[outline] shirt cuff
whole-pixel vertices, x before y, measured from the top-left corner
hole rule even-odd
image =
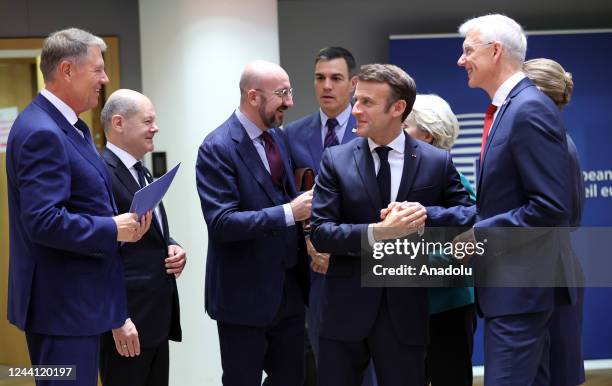
[[[368,242],[370,247],[373,247],[375,242],[374,235],[374,224],[369,224],[367,230],[367,234]]]
[[[283,205],[283,210],[284,210],[286,226],[289,227],[295,225],[295,222],[291,207],[292,206],[288,203]]]

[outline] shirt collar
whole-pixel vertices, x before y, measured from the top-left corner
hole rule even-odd
[[[251,140],[257,138],[261,135],[263,131],[249,119],[246,115],[241,112],[238,107],[235,111],[236,116],[242,125],[245,129]]]
[[[139,162],[136,158],[126,151],[120,148],[107,140],[106,147],[116,155],[128,169],[132,168],[135,164]]]
[[[400,153],[400,154],[404,154],[405,146],[405,135],[403,130],[401,130],[398,136],[387,145],[386,146],[391,148],[391,149]],[[371,153],[372,151],[373,153],[375,148],[380,147],[370,138],[368,138],[368,142]]]
[[[338,126],[336,128],[342,127],[345,125],[349,118],[351,114],[352,108],[352,106],[349,102],[349,105],[335,118],[338,122]],[[322,127],[326,127],[327,120],[330,118],[320,109],[321,128]]]
[[[78,118],[74,110],[59,98],[47,89],[43,88],[39,93],[44,96],[55,108],[57,108],[70,124],[74,126],[78,119]]]
[[[524,78],[525,78],[525,74],[520,71],[511,76],[505,81],[502,84],[497,90],[492,100],[492,104],[498,107],[503,105],[512,89]]]

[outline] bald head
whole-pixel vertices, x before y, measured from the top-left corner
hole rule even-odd
[[[288,76],[285,70],[277,64],[262,60],[255,60],[247,64],[242,72],[239,84],[241,95],[241,104],[245,101],[247,92],[251,89],[261,89],[264,87],[265,83],[279,79],[288,79]]]
[[[152,102],[144,95],[136,91],[127,89],[120,89],[111,94],[101,112],[101,120],[108,141],[128,152],[137,159],[141,159],[147,152],[154,151],[153,138],[158,129],[155,122],[156,114]]]
[[[239,86],[241,95],[240,106],[240,111],[244,114],[256,125],[262,130],[265,130],[282,125],[285,110],[293,106],[292,93],[289,77],[285,70],[277,64],[261,60],[258,60],[248,63],[242,73]]]

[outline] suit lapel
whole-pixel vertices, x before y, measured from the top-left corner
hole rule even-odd
[[[404,158],[403,169],[400,184],[397,195],[396,201],[402,201],[407,197],[417,172],[421,158],[421,151],[417,141],[413,140],[407,133],[404,133],[405,137],[405,141]]]
[[[100,156],[87,140],[80,136],[77,132],[75,127],[69,123],[57,108],[42,95],[39,93],[34,102],[48,113],[56,123],[61,130],[65,133],[74,147],[100,174],[103,178],[113,207],[116,213],[116,207],[112,191],[110,177]]]
[[[291,163],[291,158],[288,153],[284,145],[284,141],[277,132],[276,129],[272,129],[269,131],[276,143],[280,153],[284,168],[285,173],[284,174],[285,181],[284,183],[290,196],[293,197],[297,196],[297,191],[293,177],[293,166]]]
[[[106,161],[109,165],[113,167],[114,173],[117,178],[124,186],[132,197],[140,188],[140,187],[133,177],[131,173],[120,159],[111,151],[107,148],[102,149],[102,156]]]
[[[312,164],[317,166],[317,170],[321,161],[321,157],[323,150],[322,140],[321,133],[321,128],[320,115],[318,111],[312,115],[312,118],[308,126],[308,135],[306,139],[310,153],[313,162]]]
[[[344,144],[349,142],[358,136],[352,131],[354,130],[356,126],[356,122],[354,116],[351,114],[346,125],[346,128],[341,143]]]
[[[134,194],[140,189],[140,185],[136,181],[128,169],[115,153],[105,147],[102,151],[101,155],[107,164],[111,166],[113,173],[129,193],[130,198],[133,198]],[[153,212],[153,220],[152,222],[155,229],[159,232],[159,236],[163,238],[165,237],[167,233],[161,233],[160,226],[156,218],[155,212]],[[162,222],[163,224],[165,214],[162,211],[162,203],[160,202],[159,206],[160,210],[160,214],[162,214]]]
[[[274,204],[281,204],[278,199],[278,195],[272,181],[270,174],[266,169],[258,153],[253,144],[251,139],[248,135],[237,117],[233,114],[230,122],[228,123],[231,125],[230,130],[232,138],[237,144],[237,150],[239,155],[243,160],[246,167],[251,173],[255,179]]]
[[[535,85],[527,78],[524,78],[511,90],[506,99],[500,108],[498,113],[487,137],[485,148],[483,152],[482,159],[480,159],[480,164],[478,169],[477,188],[477,200],[480,195],[480,189],[484,168],[485,170],[484,163],[492,142],[505,113],[510,105],[514,97],[527,87]]]
[[[374,169],[374,164],[368,143],[367,138],[363,138],[361,141],[357,141],[354,147],[354,157],[357,167],[358,172],[361,178],[364,187],[371,200],[374,207],[378,208],[382,208],[382,202]]]

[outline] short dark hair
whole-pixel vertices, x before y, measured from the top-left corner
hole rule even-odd
[[[407,104],[401,120],[404,121],[412,109],[416,96],[416,85],[414,80],[403,70],[395,65],[387,64],[368,64],[361,66],[361,71],[357,76],[359,81],[368,81],[372,82],[385,83],[389,85],[391,90],[391,94],[387,102],[386,111],[390,108],[392,104],[399,100],[404,100]]]
[[[348,67],[349,77],[351,77],[355,74],[356,70],[356,63],[354,58],[352,54],[346,49],[342,47],[336,46],[322,48],[317,54],[315,58],[315,65],[321,60],[331,60],[335,59],[340,58],[344,59]]]

